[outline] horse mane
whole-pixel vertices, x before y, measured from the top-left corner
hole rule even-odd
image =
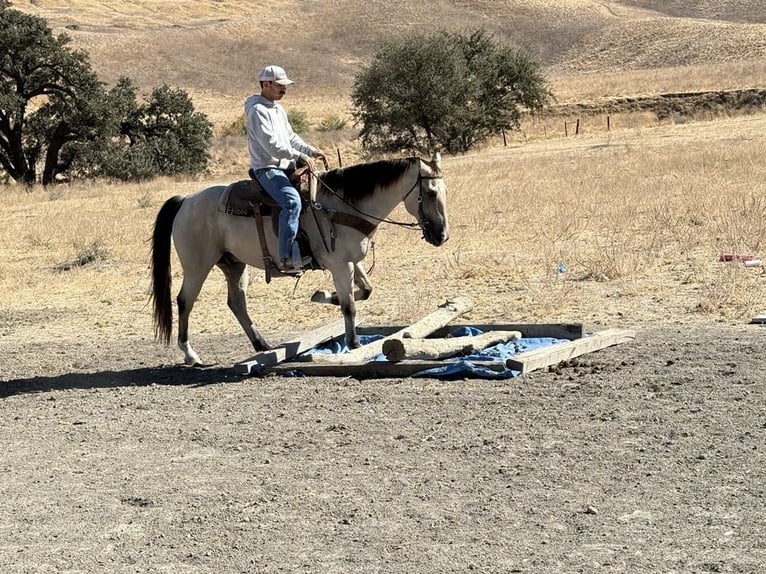
[[[384,160],[368,163],[362,163],[347,167],[334,169],[320,175],[320,179],[326,187],[325,191],[330,190],[343,198],[343,200],[353,204],[373,194],[377,189],[386,187],[398,181],[411,166],[420,159],[414,157]]]

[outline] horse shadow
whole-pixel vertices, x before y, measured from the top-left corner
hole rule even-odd
[[[154,385],[181,386],[200,387],[210,385],[240,382],[253,376],[229,366],[214,365],[202,367],[190,367],[182,365],[170,365],[123,370],[110,370],[88,373],[67,373],[54,376],[38,376],[0,381],[0,399],[16,395],[40,393],[63,390],[113,389],[123,387],[138,387]]]

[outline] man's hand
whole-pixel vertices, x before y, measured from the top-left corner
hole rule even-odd
[[[329,169],[327,158],[325,154],[320,150],[316,150],[313,156],[313,159],[321,161],[325,168],[325,169]]]

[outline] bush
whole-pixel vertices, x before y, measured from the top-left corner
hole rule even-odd
[[[91,68],[86,53],[69,48],[70,38],[64,34],[55,37],[44,19],[11,9],[8,0],[0,0],[0,115],[0,144],[0,168],[12,179],[30,184],[38,180],[38,165],[43,163],[42,185],[54,184],[62,173],[75,172],[82,177],[104,174],[123,179],[140,179],[160,174],[197,174],[207,169],[207,152],[212,139],[212,127],[206,116],[195,111],[187,92],[165,86],[155,88],[145,106],[137,104],[135,87],[129,79],[121,78],[113,89],[106,91]]]
[[[246,118],[244,114],[243,114],[227,125],[221,128],[220,135],[224,137],[229,136],[242,136],[246,135],[247,131],[247,125]]]
[[[339,131],[345,129],[347,126],[347,121],[343,118],[336,115],[332,115],[328,116],[325,116],[317,127],[318,131],[322,132],[333,131]]]
[[[190,97],[182,90],[164,86],[154,89],[150,98],[143,106],[136,103],[131,82],[123,80],[118,87],[119,94],[113,95],[113,99],[125,107],[119,117],[124,118],[116,132],[103,133],[89,141],[72,143],[63,149],[63,157],[72,156],[72,171],[81,177],[96,176],[128,181],[146,180],[159,175],[184,174],[193,175],[206,171],[208,159],[208,150],[212,140],[212,126],[205,115],[194,111]]]
[[[307,132],[309,130],[310,126],[307,113],[301,110],[296,109],[292,109],[287,112],[288,120],[294,132],[300,134]]]
[[[295,109],[287,112],[288,119],[294,132],[300,134],[307,132],[310,128],[307,112]],[[227,125],[220,129],[220,136],[243,136],[247,134],[247,117],[243,114]],[[343,129],[345,126],[345,121],[341,127],[334,127],[326,129]],[[320,124],[319,131],[324,131]]]
[[[535,111],[543,107],[550,95],[538,63],[527,53],[498,44],[484,31],[479,30],[469,35],[440,32],[425,34],[416,33],[386,41],[355,80],[352,95],[355,119],[362,127],[360,134],[363,146],[370,151],[395,151],[403,149],[425,152],[444,150],[451,152],[465,152],[477,144],[505,130],[518,129],[522,109]]]

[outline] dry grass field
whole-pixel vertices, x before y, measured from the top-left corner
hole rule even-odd
[[[604,133],[513,144],[444,160],[453,238],[442,248],[432,248],[420,239],[420,233],[384,225],[376,236],[372,277],[377,291],[360,309],[366,319],[373,322],[400,322],[428,310],[447,295],[462,292],[478,301],[474,316],[478,320],[581,321],[630,326],[671,319],[682,323],[742,322],[766,306],[762,269],[718,261],[720,252],[763,254],[766,239],[765,144],[766,117],[759,115],[667,126],[625,129]],[[8,187],[2,213],[0,291],[5,294],[5,310],[15,316],[66,313],[70,329],[85,336],[147,336],[151,334],[148,294],[148,237],[159,205],[171,195],[189,193],[215,181],[231,181],[245,170],[245,156],[239,151],[240,170],[200,181],[161,180],[124,186],[84,182],[42,190]],[[255,319],[269,332],[284,326],[284,316],[290,315],[295,328],[338,314],[337,309],[315,309],[308,299],[315,289],[331,287],[330,275],[319,272],[309,273],[297,283],[284,280],[265,285],[262,272],[254,269],[250,297]],[[238,326],[225,307],[225,280],[215,269],[193,316],[195,331],[238,335]],[[34,322],[14,326],[11,334],[30,340],[45,340],[51,336]],[[57,270],[60,264],[84,258],[95,262],[67,271]],[[176,287],[182,272],[175,261]],[[407,293],[402,293],[401,277],[407,278]],[[396,217],[407,220],[406,213],[397,211]]]
[[[638,341],[509,382],[465,381],[245,378],[227,368],[252,352],[225,303],[225,280],[213,270],[192,315],[191,340],[210,369],[183,369],[178,351],[154,342],[149,300],[149,236],[158,208],[169,197],[245,176],[247,158],[243,138],[222,137],[214,144],[210,173],[195,180],[163,179],[137,184],[76,181],[46,189],[4,185],[0,216],[0,488],[0,570],[16,572],[757,572],[766,561],[764,509],[764,330],[746,323],[766,307],[765,268],[718,261],[721,252],[766,254],[766,112],[721,110],[660,121],[650,112],[613,115],[609,132],[603,116],[581,117],[581,133],[573,137],[569,116],[526,119],[522,131],[467,155],[444,158],[452,238],[439,249],[426,244],[417,232],[382,225],[367,262],[376,291],[357,310],[366,324],[401,324],[430,311],[448,295],[465,294],[476,303],[467,320],[478,322],[584,322],[589,330],[615,326],[637,329]],[[314,2],[19,0],[13,6],[44,17],[86,51],[105,82],[127,74],[146,90],[164,82],[186,89],[220,131],[238,117],[260,66],[280,62],[298,81],[283,104],[306,111],[314,126],[328,115],[347,116],[353,75],[383,36],[412,29],[483,27],[540,55],[558,103],[594,103],[612,97],[766,86],[766,6],[760,1],[610,0]],[[309,303],[313,290],[330,288],[331,277],[321,271],[265,284],[262,272],[253,269],[248,297],[252,317],[272,342],[340,316],[337,309]],[[351,134],[311,131],[305,137],[328,150],[340,149],[346,164],[362,157]],[[182,273],[174,258],[174,289]]]
[[[441,251],[422,246],[415,234],[384,228],[377,239],[376,296],[365,311],[397,321],[428,308],[437,294],[428,279],[438,272],[439,288],[471,290],[472,280],[480,290],[499,278],[503,284],[484,313],[508,313],[521,319],[576,320],[620,316],[637,321],[666,315],[668,304],[683,319],[740,321],[766,304],[758,270],[719,264],[717,254],[727,251],[760,253],[764,244],[763,116],[732,117],[723,109],[712,121],[660,125],[650,113],[616,115],[607,133],[604,117],[582,117],[581,135],[564,139],[563,118],[528,120],[505,148],[498,142],[474,154],[446,159],[454,239]],[[254,89],[253,75],[264,61],[282,61],[301,81],[284,101],[287,106],[307,110],[315,123],[326,113],[346,114],[350,75],[377,38],[406,26],[408,19],[461,30],[479,18],[500,36],[545,54],[550,29],[568,40],[544,60],[554,94],[559,102],[594,101],[606,97],[704,89],[731,89],[766,85],[766,12],[754,3],[696,3],[685,17],[673,17],[683,3],[670,3],[668,13],[658,12],[665,3],[571,0],[566,2],[434,3],[425,11],[409,3],[364,4],[353,2],[318,3],[299,7],[295,3],[165,2],[161,10],[155,2],[61,2],[38,0],[16,5],[47,18],[55,28],[71,35],[75,44],[91,52],[94,65],[108,79],[127,73],[148,87],[167,80],[193,92],[197,106],[222,126],[241,113],[241,100]],[[210,177],[197,181],[162,181],[126,186],[81,182],[47,191],[9,189],[5,230],[8,262],[19,243],[34,258],[33,273],[51,274],[53,266],[96,244],[109,253],[99,265],[56,276],[67,294],[81,282],[85,297],[97,284],[89,275],[102,272],[134,275],[141,303],[145,292],[146,237],[157,208],[169,195],[190,193],[208,183],[238,179],[247,171],[244,139],[229,136],[215,143]],[[305,138],[329,150],[340,148],[345,163],[361,160],[350,129],[342,133],[310,132]],[[399,278],[403,268],[412,269],[415,291],[403,302],[386,284]],[[263,42],[263,35],[290,16],[296,22],[289,42]],[[19,291],[20,272],[9,268],[3,273],[4,293]],[[304,278],[297,288],[305,295],[327,277]],[[14,295],[11,307],[25,308],[40,294]],[[295,296],[279,302],[289,307],[306,298]],[[653,311],[652,300],[663,301],[663,311]],[[197,320],[210,327],[203,307]],[[564,275],[555,272],[561,262],[568,267]],[[352,30],[344,35],[328,32],[340,28]],[[338,52],[329,58],[322,47]],[[263,294],[273,299],[274,286]]]

